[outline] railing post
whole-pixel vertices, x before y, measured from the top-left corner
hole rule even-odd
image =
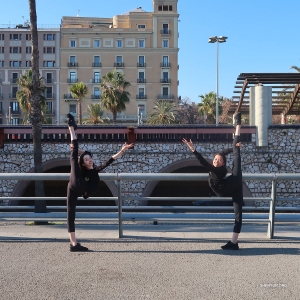
[[[121,181],[119,177],[118,178],[118,214],[119,230],[119,238],[122,238],[123,236],[122,218],[122,205],[121,188]]]
[[[276,174],[274,180],[272,180],[271,199],[270,203],[269,218],[268,228],[267,235],[270,239],[273,239],[274,235],[274,225],[275,213],[276,197],[276,193],[277,181]]]

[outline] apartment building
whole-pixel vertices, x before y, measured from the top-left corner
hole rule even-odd
[[[71,112],[77,116],[77,102],[70,93],[69,86],[80,81],[88,85],[89,93],[82,104],[83,118],[87,116],[86,109],[89,104],[100,102],[101,90],[99,84],[103,75],[115,69],[125,74],[125,79],[131,83],[129,90],[131,96],[125,112],[118,115],[118,120],[129,121],[136,121],[139,110],[144,120],[153,108],[155,101],[167,100],[178,103],[178,23],[177,0],[153,0],[153,12],[146,12],[140,7],[119,15],[109,18],[71,17],[63,16],[61,25],[60,103],[60,123],[64,122],[64,114]],[[111,113],[107,112],[107,116],[112,117]]]
[[[18,88],[17,80],[24,71],[31,68],[31,55],[32,47],[30,29],[29,25],[25,23],[25,25],[5,25],[0,26],[0,124],[14,124],[12,125],[22,124],[23,118],[22,113],[16,95]],[[49,112],[51,116],[53,124],[58,124],[60,112],[59,99],[60,92],[59,91],[60,53],[60,31],[58,25],[56,29],[47,28],[49,29],[38,28],[39,50],[39,58],[40,74],[44,79],[46,90],[45,95]]]

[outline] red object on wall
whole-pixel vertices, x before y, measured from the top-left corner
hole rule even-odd
[[[128,129],[128,144],[135,143],[136,139],[135,132],[134,134],[134,129],[135,128],[131,127],[129,128]]]
[[[4,148],[4,139],[5,141],[4,129],[0,129],[0,148]]]

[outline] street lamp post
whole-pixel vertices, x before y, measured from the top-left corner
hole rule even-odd
[[[208,43],[215,43],[217,44],[216,53],[216,125],[220,124],[219,123],[219,101],[218,96],[219,98],[218,87],[218,59],[219,53],[218,55],[219,49],[219,43],[225,43],[228,37],[222,36],[216,37],[218,36],[213,36],[209,38]]]

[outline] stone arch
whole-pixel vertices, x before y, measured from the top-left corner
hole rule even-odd
[[[54,159],[44,162],[43,165],[43,171],[46,172],[57,167],[68,166],[70,165],[70,161],[69,158],[56,158],[58,159]],[[31,182],[32,181],[18,181],[13,190],[11,194],[11,197],[19,197],[23,196],[24,193]],[[103,181],[106,185],[114,197],[117,197],[118,193],[118,191],[117,187],[113,181],[111,181],[103,180]],[[19,201],[15,200],[13,200],[7,205],[19,205]],[[34,172],[34,168],[32,168],[26,173],[32,173]]]
[[[184,167],[201,166],[196,158],[190,158],[188,159],[180,160],[173,163],[161,169],[158,173],[171,173],[175,171]],[[145,188],[143,192],[142,197],[150,197],[151,194],[155,188],[159,181],[149,181],[145,187]],[[249,189],[245,183],[243,181],[243,191],[244,197],[252,197],[252,195]],[[245,201],[245,205],[253,205],[255,201]],[[143,201],[144,202],[140,204],[142,205],[147,205],[148,201]],[[232,170],[228,167],[227,166],[228,172],[229,174]]]

